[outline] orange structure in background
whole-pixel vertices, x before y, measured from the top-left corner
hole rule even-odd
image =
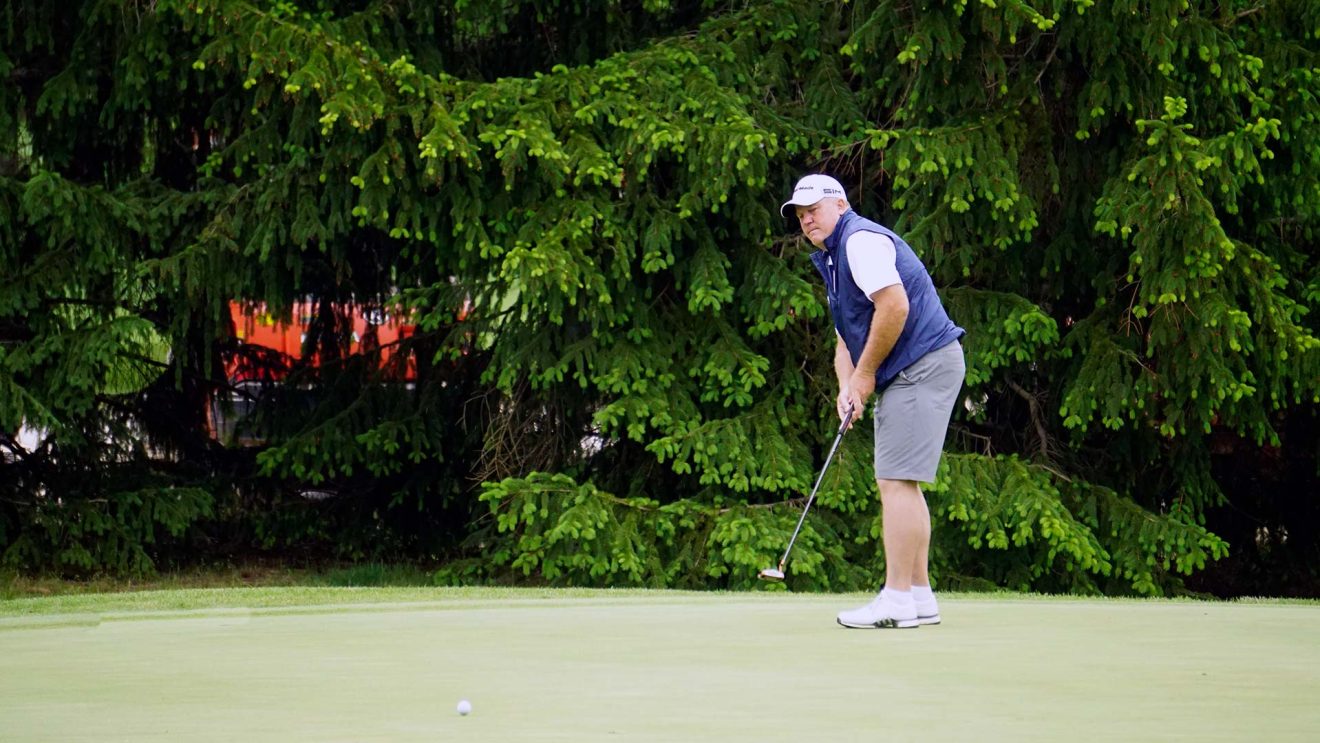
[[[212,398],[208,418],[211,436],[224,445],[251,446],[263,444],[262,440],[240,432],[239,422],[253,411],[256,402],[268,385],[279,384],[296,362],[301,360],[311,321],[318,308],[315,302],[295,302],[289,319],[273,317],[264,304],[230,301],[229,311],[235,338],[240,344],[259,347],[271,353],[234,353],[227,359],[225,369],[229,385],[228,391]],[[398,342],[411,336],[417,330],[413,324],[401,322],[379,309],[355,306],[336,305],[333,310],[351,323],[352,331],[347,356],[370,352],[379,353],[379,367],[390,370],[387,379],[411,385],[416,379],[416,364],[414,355],[407,355],[400,371],[390,360],[399,352]],[[314,353],[309,362],[314,366],[321,362]]]
[[[264,303],[244,303],[231,300],[229,310],[236,338],[240,343],[259,346],[279,353],[292,362],[301,359],[309,326],[318,306],[313,302],[294,302],[291,319],[275,318],[267,312]],[[415,333],[415,326],[402,322],[379,309],[337,306],[336,311],[348,316],[352,324],[352,333],[348,351],[348,356],[380,348],[380,364],[383,368],[398,351],[397,342]],[[264,375],[248,366],[246,354],[237,354],[228,362],[226,371],[232,383],[259,378]],[[416,373],[415,358],[408,356],[402,378],[407,381],[415,380]],[[320,362],[313,356],[313,365]]]

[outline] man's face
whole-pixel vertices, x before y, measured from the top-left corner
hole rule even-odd
[[[848,205],[844,199],[834,198],[825,198],[810,206],[796,206],[795,211],[798,218],[802,232],[812,244],[818,247],[822,247],[825,241],[833,232],[841,216],[847,211]]]

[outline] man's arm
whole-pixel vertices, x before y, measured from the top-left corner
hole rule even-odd
[[[908,298],[902,284],[894,284],[874,292],[871,296],[875,308],[866,342],[858,361],[846,385],[854,413],[854,420],[860,416],[875,389],[875,372],[891,351],[903,329],[909,312]],[[838,353],[836,349],[836,372],[839,371]],[[841,390],[845,388],[841,380]]]
[[[842,337],[838,336],[836,331],[837,344],[834,359],[834,365],[840,393],[836,399],[836,406],[840,421],[844,419],[851,404],[850,389],[850,380],[855,370],[847,347]]]

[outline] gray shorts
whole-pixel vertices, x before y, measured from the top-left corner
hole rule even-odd
[[[935,479],[952,411],[965,377],[965,363],[961,344],[956,341],[923,356],[903,370],[877,399],[874,410],[875,442],[874,466],[876,479],[931,482]]]

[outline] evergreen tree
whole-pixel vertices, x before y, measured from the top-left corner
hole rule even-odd
[[[936,578],[949,585],[1160,594],[1230,553],[1216,521],[1230,504],[1272,504],[1277,515],[1260,533],[1228,519],[1234,556],[1261,543],[1300,558],[1314,530],[1320,344],[1306,309],[1320,292],[1314,246],[1320,198],[1319,10],[1307,1],[1039,0],[845,3],[509,0],[497,3],[289,2],[88,0],[73,7],[8,0],[0,57],[0,375],[0,543],[7,563],[72,570],[146,570],[155,562],[234,548],[314,548],[345,557],[450,557],[439,580],[538,580],[558,584],[747,587],[783,546],[833,430],[832,333],[804,243],[774,209],[803,170],[826,169],[843,180],[858,210],[896,227],[926,260],[955,321],[967,328],[969,376],[932,499]],[[793,555],[793,588],[869,588],[882,565],[868,430],[850,433]],[[302,359],[277,359],[238,339],[226,312],[234,299],[286,318],[305,299],[315,306]],[[253,368],[288,367],[260,384],[245,426],[261,447],[222,447],[207,431],[212,404],[235,391],[225,371],[240,357]],[[406,317],[418,330],[391,347],[351,346],[348,307]],[[24,424],[42,440],[28,448],[15,439]],[[403,363],[417,370],[412,385],[397,383]],[[1267,464],[1281,450],[1294,467]]]

